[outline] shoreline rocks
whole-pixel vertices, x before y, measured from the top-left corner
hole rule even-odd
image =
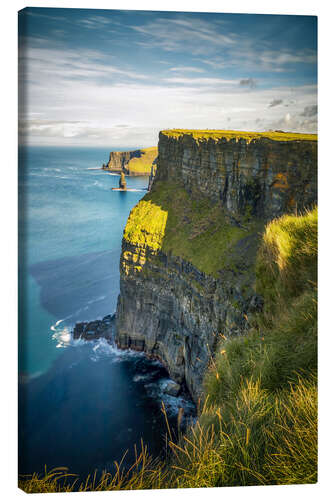
[[[115,314],[111,315],[111,314],[106,316],[101,320],[96,320],[88,322],[79,322],[75,324],[73,331],[73,338],[76,340],[80,339],[89,340],[96,340],[102,338],[109,340],[112,338],[113,330],[113,325],[115,318]]]
[[[180,384],[177,383],[171,380],[171,381],[167,383],[166,387],[164,389],[164,393],[174,397],[178,397],[181,391],[181,387]]]

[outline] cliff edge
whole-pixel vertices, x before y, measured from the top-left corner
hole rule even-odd
[[[317,202],[317,137],[313,135],[283,133],[279,132],[257,133],[225,131],[210,131],[169,130],[160,132],[158,149],[157,172],[150,191],[132,210],[124,231],[120,267],[120,294],[118,299],[116,340],[120,347],[141,350],[161,360],[167,367],[172,378],[186,385],[196,401],[200,396],[203,375],[220,338],[243,334],[247,331],[249,318],[262,307],[263,299],[255,292],[255,261],[261,234],[266,222],[285,213],[293,213],[310,207]]]

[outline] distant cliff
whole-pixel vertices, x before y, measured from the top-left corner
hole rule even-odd
[[[214,352],[219,337],[243,334],[247,331],[248,319],[262,307],[262,299],[254,290],[254,265],[260,236],[266,222],[284,213],[299,211],[316,203],[317,199],[317,137],[312,135],[290,134],[274,132],[260,134],[228,131],[193,131],[169,130],[160,133],[158,150],[157,171],[151,190],[132,211],[124,231],[120,266],[121,276],[117,313],[117,330],[116,339],[120,347],[141,350],[160,359],[167,367],[172,378],[181,383],[185,383],[195,399],[199,399],[203,374]]]
[[[152,147],[133,151],[117,152],[111,152],[109,156],[109,160],[107,164],[103,164],[102,169],[116,173],[120,173],[122,172],[127,175],[148,175],[151,173],[152,165],[155,165],[157,154],[157,147]]]

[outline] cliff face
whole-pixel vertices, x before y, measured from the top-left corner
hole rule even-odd
[[[198,192],[208,197],[214,202],[221,202],[233,215],[242,214],[250,210],[251,215],[271,219],[299,207],[309,206],[316,201],[317,187],[315,168],[317,164],[317,140],[287,140],[288,134],[285,134],[286,140],[274,140],[264,136],[252,140],[227,138],[222,136],[215,139],[205,139],[197,141],[190,135],[174,137],[171,130],[169,134],[160,133],[159,152],[159,167],[156,180],[173,180],[182,184],[189,193]]]
[[[109,159],[108,164],[107,162],[106,168],[111,171],[117,173],[121,173],[132,158],[141,156],[140,155],[140,150],[134,150],[136,151],[116,152],[110,152]]]
[[[117,342],[120,347],[141,350],[160,359],[168,368],[171,377],[181,384],[185,382],[195,400],[199,398],[203,374],[211,359],[219,335],[229,336],[245,333],[251,314],[262,307],[262,300],[254,291],[254,266],[259,238],[265,222],[283,213],[310,206],[316,202],[317,182],[317,141],[309,137],[302,137],[291,140],[260,136],[253,139],[229,137],[221,132],[218,137],[197,137],[184,133],[175,134],[171,131],[160,132],[157,171],[151,190],[131,212],[124,233],[120,266],[121,276],[117,313]]]
[[[156,146],[151,148],[148,148],[131,151],[119,152],[110,152],[109,159],[107,165],[103,164],[102,169],[116,173],[120,173],[122,172],[127,175],[149,175],[151,172],[152,166],[155,162],[157,154],[157,150]]]

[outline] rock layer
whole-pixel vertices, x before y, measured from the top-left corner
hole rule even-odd
[[[156,176],[150,192],[131,212],[124,233],[120,266],[121,279],[116,318],[116,339],[119,347],[141,350],[161,360],[167,367],[171,377],[179,383],[185,384],[196,401],[200,397],[203,375],[213,355],[220,335],[229,336],[246,332],[252,314],[262,307],[262,300],[254,291],[254,267],[260,232],[265,222],[283,213],[310,207],[317,200],[317,142],[309,140],[278,141],[263,137],[251,141],[226,138],[198,140],[186,133],[174,137],[162,131],[159,138],[159,151]],[[207,218],[202,218],[202,209],[207,203],[212,205]],[[211,266],[210,258],[218,259],[216,266]],[[183,234],[185,243],[180,244]]]

